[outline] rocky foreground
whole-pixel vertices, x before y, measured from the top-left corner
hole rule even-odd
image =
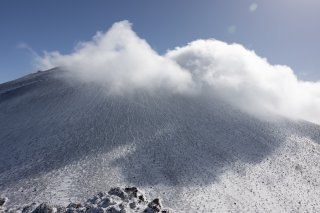
[[[89,199],[84,203],[71,203],[66,207],[58,205],[54,205],[47,203],[43,203],[39,204],[33,203],[29,205],[21,207],[15,208],[6,209],[7,198],[0,198],[0,213],[5,212],[35,213],[74,213],[78,212],[85,213],[136,213],[140,212],[151,213],[155,213],[159,212],[164,213],[172,213],[173,211],[169,209],[162,208],[162,203],[161,205],[160,199],[156,198],[150,202],[145,198],[144,194],[135,187],[128,187],[124,188],[116,187],[111,189],[107,192],[100,192],[96,195]]]

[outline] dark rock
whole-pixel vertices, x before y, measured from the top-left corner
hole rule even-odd
[[[144,196],[145,195],[141,195],[137,198],[139,198],[139,201],[145,202],[146,200]]]
[[[104,192],[100,192],[96,195],[100,198],[105,197],[107,194]]]
[[[132,196],[136,198],[137,198],[138,194],[138,189],[135,187],[127,187],[124,189],[127,194],[131,197]]]
[[[82,207],[82,204],[80,203],[71,203],[66,207],[69,208],[73,208],[77,209]]]
[[[4,206],[8,199],[4,197],[5,198],[0,198],[0,207]]]
[[[56,206],[57,210],[56,213],[65,213],[66,212],[66,208],[62,206]]]
[[[149,211],[152,210],[151,213],[152,211],[155,212],[160,212],[160,211],[162,207],[159,199],[157,198],[155,199],[151,202],[148,204]]]
[[[77,213],[77,210],[74,208],[70,208],[66,210],[65,213]]]
[[[31,213],[36,207],[36,203],[33,203],[29,205],[23,207],[22,212],[23,213]]]
[[[128,199],[128,195],[119,187],[114,187],[116,188],[111,188],[111,190],[107,193],[110,195],[114,195],[119,197],[123,200],[127,200]]]
[[[103,199],[99,205],[99,207],[101,207],[105,208],[111,205],[114,205],[115,203],[115,201],[114,203],[110,197],[107,197]]]
[[[107,209],[106,212],[109,213],[121,213],[121,210],[114,207],[111,207]]]
[[[137,206],[136,202],[131,202],[133,203],[129,203],[129,207],[132,209],[136,208]]]
[[[46,203],[43,203],[39,205],[33,212],[34,213],[53,213],[53,209],[52,206]]]
[[[103,208],[97,207],[93,207],[95,208],[90,208],[85,211],[85,213],[104,213],[105,212]]]
[[[128,207],[128,203],[125,202],[121,202],[123,203],[119,204],[119,208],[120,208],[122,213],[125,213],[126,212]]]
[[[99,204],[97,203],[101,202],[101,200],[99,196],[100,195],[96,195],[92,198],[87,200],[88,203],[95,204]]]

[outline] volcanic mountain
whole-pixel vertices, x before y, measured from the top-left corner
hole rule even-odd
[[[160,197],[165,205],[179,212],[219,212],[223,211],[240,212],[320,212],[320,126],[309,122],[292,120],[278,116],[262,120],[233,106],[208,92],[203,92],[198,95],[188,95],[180,93],[136,91],[126,94],[109,94],[102,85],[75,79],[70,73],[59,68],[46,71],[37,72],[0,85],[0,194],[9,198],[9,205],[22,205],[34,202],[49,202],[57,204],[64,204],[73,201],[81,201],[92,195],[115,186],[137,186],[151,197]]]

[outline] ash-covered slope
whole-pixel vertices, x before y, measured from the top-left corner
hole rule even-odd
[[[320,211],[320,167],[318,163],[320,159],[320,126],[305,122],[295,122],[280,118],[264,122],[234,108],[209,94],[203,94],[194,96],[162,93],[152,94],[142,91],[124,95],[112,95],[107,93],[104,87],[93,83],[86,83],[73,79],[70,74],[58,69],[44,72],[40,72],[0,85],[0,193],[9,198],[11,203],[27,204],[31,202],[50,202],[63,205],[71,201],[81,201],[92,194],[113,186],[136,185],[152,197],[161,197],[165,205],[181,212],[202,212],[225,211],[241,212],[256,211]]]

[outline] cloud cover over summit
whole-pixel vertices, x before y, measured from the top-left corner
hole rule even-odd
[[[267,60],[256,55],[254,51],[248,50],[239,44],[229,44],[214,39],[194,41],[185,46],[170,50],[164,55],[160,55],[152,49],[146,41],[138,37],[131,28],[131,24],[127,21],[122,21],[114,24],[106,33],[99,32],[89,41],[79,43],[71,54],[64,55],[58,52],[47,52],[41,57],[36,58],[39,68],[46,69],[58,66],[75,73],[81,80],[98,82],[106,86],[108,92],[116,94],[124,94],[140,89],[153,92],[163,90],[175,93],[183,93],[189,95],[196,95],[206,90],[222,98],[235,106],[260,117],[272,113],[295,119],[302,119],[320,124],[320,82],[311,82],[299,80],[290,67],[281,65],[270,65]]]

